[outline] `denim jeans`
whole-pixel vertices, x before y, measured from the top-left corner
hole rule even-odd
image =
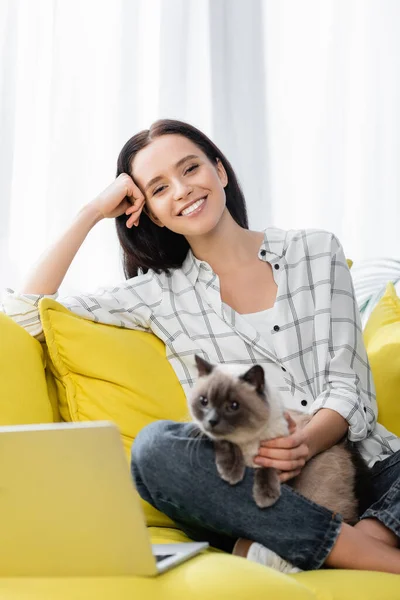
[[[132,447],[132,474],[138,491],[142,498],[167,515],[192,539],[198,541],[208,541],[212,546],[230,552],[237,538],[242,537],[261,543],[301,569],[306,570],[318,569],[322,566],[333,547],[341,529],[342,517],[300,495],[287,485],[282,485],[280,498],[274,505],[266,509],[259,509],[252,496],[253,470],[247,467],[243,481],[233,487],[221,479],[217,472],[212,442],[203,437],[194,437],[192,424],[169,421],[157,421],[145,427],[138,435]],[[362,518],[375,517],[380,520],[400,537],[400,451],[371,468],[374,497],[372,505],[364,508]]]

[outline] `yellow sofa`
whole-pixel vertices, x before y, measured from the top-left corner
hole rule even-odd
[[[46,299],[40,302],[40,311],[47,342],[41,344],[6,316],[0,312],[0,424],[111,419],[119,426],[127,456],[127,469],[131,442],[140,428],[155,419],[166,418],[181,420],[187,419],[186,404],[182,390],[165,356],[163,344],[151,334],[105,326],[81,319],[52,300]],[[0,600],[31,599],[103,599],[142,598],[172,600],[206,598],[234,600],[238,599],[309,600],[400,599],[400,579],[395,575],[367,572],[328,570],[301,573],[289,576],[236,557],[212,549],[163,575],[149,579],[139,577],[91,578],[14,578],[0,577]],[[188,539],[167,517],[143,503],[150,534],[154,542],[178,542]],[[370,330],[369,335],[373,342],[374,332]],[[386,320],[392,326],[396,319]]]

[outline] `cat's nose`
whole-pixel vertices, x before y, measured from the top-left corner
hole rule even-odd
[[[208,421],[208,422],[211,427],[215,427],[219,422],[219,419],[214,417],[215,418],[210,418]]]

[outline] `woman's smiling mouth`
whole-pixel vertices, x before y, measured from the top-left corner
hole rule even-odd
[[[178,216],[189,216],[198,214],[203,209],[207,199],[207,195],[206,197],[201,198],[193,203],[185,209],[180,212]]]

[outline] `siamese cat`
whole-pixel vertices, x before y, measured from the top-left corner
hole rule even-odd
[[[243,479],[246,466],[254,469],[253,498],[260,508],[269,507],[277,501],[280,495],[280,482],[277,470],[256,465],[253,461],[259,450],[260,442],[289,434],[288,424],[284,414],[285,410],[278,392],[273,390],[266,382],[263,368],[257,364],[246,371],[241,365],[213,365],[196,355],[195,359],[199,375],[198,380],[192,391],[189,401],[189,409],[196,426],[214,442],[216,467],[222,479],[234,486]],[[307,462],[298,476],[288,482],[293,489],[314,502],[342,515],[345,522],[352,524],[358,521],[358,507],[359,497],[358,478],[367,468],[353,445],[344,438],[339,443],[312,458]],[[298,427],[304,427],[312,416],[300,412],[287,411],[295,421]]]

